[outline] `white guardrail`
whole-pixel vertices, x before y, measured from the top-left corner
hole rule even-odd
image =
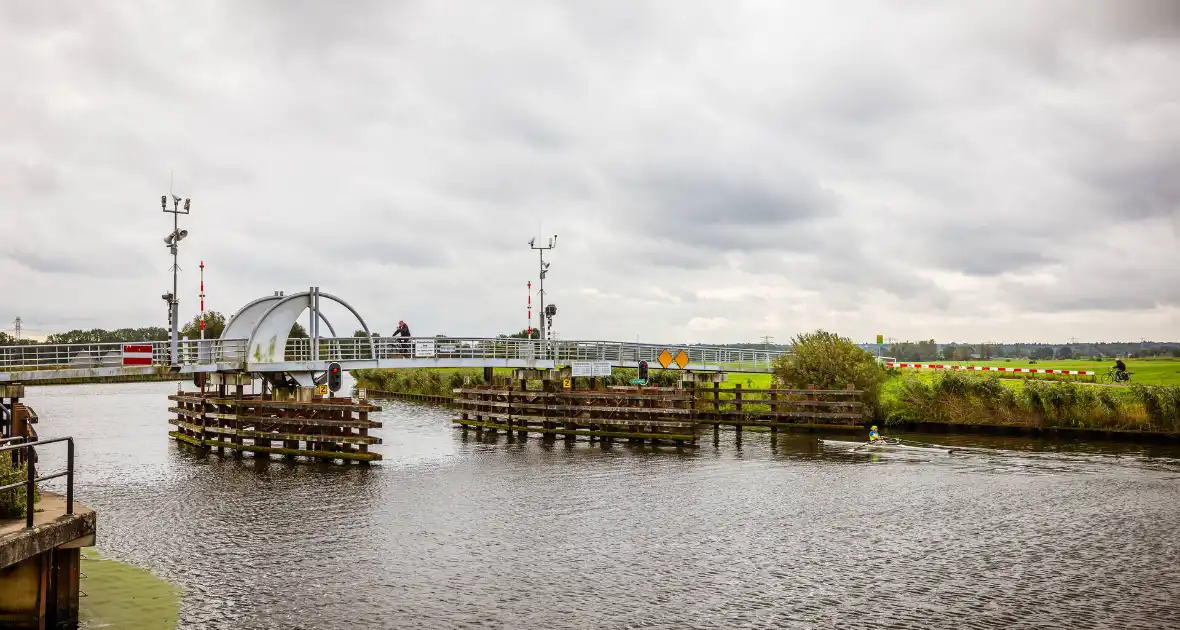
[[[548,341],[501,338],[403,338],[387,337],[371,338],[348,337],[318,339],[318,356],[313,356],[311,339],[288,339],[281,362],[336,361],[365,361],[399,359],[431,359],[552,361],[558,366],[577,361],[607,361],[616,366],[632,365],[645,360],[651,369],[661,368],[660,355],[666,351],[673,361],[682,350],[689,365],[697,368],[750,372],[770,372],[774,361],[782,352],[723,347],[600,341]],[[127,366],[166,366],[170,364],[170,341],[148,342],[10,346],[0,347],[0,371],[18,371]],[[261,361],[248,359],[247,340],[181,340],[178,345],[181,365],[203,365],[226,364],[228,368]]]

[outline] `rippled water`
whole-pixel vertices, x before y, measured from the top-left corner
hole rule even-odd
[[[747,433],[739,449],[731,433],[692,449],[557,444],[480,440],[451,428],[448,411],[385,400],[382,464],[366,468],[202,456],[167,439],[167,399],[175,383],[31,388],[27,401],[41,413],[40,435],[78,437],[78,498],[99,511],[99,548],[185,587],[180,618],[184,628],[504,627],[521,628],[1155,628],[1180,626],[1180,463],[1173,452],[1124,447],[1099,450],[955,436],[928,438],[994,449],[952,456],[911,452],[864,454],[821,447],[815,439]],[[60,461],[59,450],[45,447],[46,464]]]

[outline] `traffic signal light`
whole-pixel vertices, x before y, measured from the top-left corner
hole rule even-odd
[[[648,365],[646,361],[640,361],[638,365],[638,378],[645,381],[648,379]]]
[[[335,392],[341,388],[341,381],[342,377],[340,365],[336,362],[331,362],[328,367],[328,386],[330,391]]]

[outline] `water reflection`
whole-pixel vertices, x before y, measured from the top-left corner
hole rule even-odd
[[[316,465],[195,454],[166,438],[168,383],[34,389],[28,399],[44,419],[39,429],[44,436],[72,434],[79,439],[79,498],[100,510],[99,544],[114,557],[142,565],[185,587],[181,623],[186,628],[495,627],[597,628],[836,627],[929,628],[1120,628],[1176,626],[1180,618],[1179,466],[1172,451],[1122,444],[1094,447],[1005,438],[952,435],[900,437],[980,449],[964,455],[899,452],[862,453],[823,447],[814,436],[745,432],[739,449],[731,432],[705,436],[695,449],[480,436],[451,428],[448,411],[389,401],[380,415],[383,463],[371,467]]]

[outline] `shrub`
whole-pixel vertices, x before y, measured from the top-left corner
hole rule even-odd
[[[23,486],[16,489],[4,491],[0,491],[0,519],[8,519],[23,518],[26,514],[26,491]],[[13,464],[10,453],[0,453],[0,486],[6,485],[27,480],[27,465],[17,466]],[[35,489],[34,499],[36,502],[38,493]]]
[[[824,389],[843,389],[850,384],[863,392],[862,400],[866,414],[876,414],[879,410],[879,394],[885,379],[885,374],[871,354],[857,346],[850,339],[817,329],[814,333],[801,334],[792,339],[793,353],[779,356],[774,363],[774,379],[780,385],[789,388],[803,389],[811,385]]]

